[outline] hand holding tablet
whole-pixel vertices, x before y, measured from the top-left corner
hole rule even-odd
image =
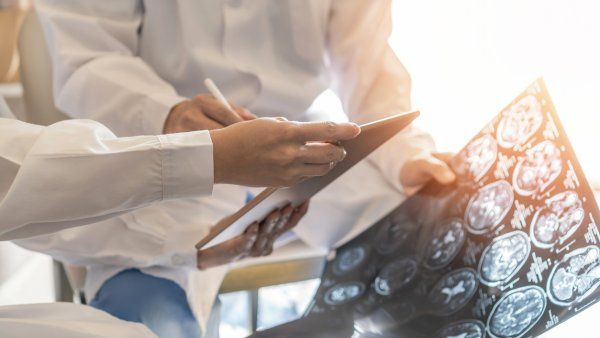
[[[311,178],[304,180],[290,188],[267,188],[234,214],[222,220],[212,228],[209,234],[197,243],[196,248],[200,249],[206,246],[211,246],[229,240],[242,234],[248,226],[256,222],[262,222],[270,213],[287,205],[296,207],[309,199],[352,167],[412,122],[419,115],[418,111],[400,114],[367,124],[361,126],[361,133],[358,137],[340,142],[347,153],[345,158],[329,171],[326,175]],[[335,142],[335,138],[329,141]]]

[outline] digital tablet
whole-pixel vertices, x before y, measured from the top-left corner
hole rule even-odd
[[[399,114],[366,124],[361,125],[361,133],[354,139],[340,142],[347,152],[346,158],[340,162],[326,175],[308,179],[288,188],[268,188],[264,190],[238,211],[224,219],[211,228],[210,233],[196,244],[197,249],[211,246],[232,238],[244,232],[247,227],[254,222],[261,221],[274,210],[290,204],[294,207],[309,199],[352,167],[407,126],[419,115],[418,111]]]

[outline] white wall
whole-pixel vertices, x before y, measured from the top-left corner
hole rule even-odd
[[[422,111],[421,123],[433,133],[441,149],[456,151],[490,119],[531,82],[540,76],[544,77],[569,136],[588,177],[600,184],[600,158],[596,149],[600,141],[600,102],[597,98],[600,94],[600,2],[582,0],[395,0],[393,9],[395,28],[390,43],[411,73],[413,80],[413,105]]]

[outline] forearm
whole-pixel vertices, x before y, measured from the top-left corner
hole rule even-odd
[[[103,126],[95,122],[82,120],[63,121],[48,127],[33,126],[19,121],[2,119],[0,123],[0,167],[3,173],[0,182],[0,220],[0,239],[5,240],[27,237],[58,231],[65,228],[94,223],[162,200],[211,194],[213,181],[212,144],[208,132],[197,132],[181,134],[119,138]]]

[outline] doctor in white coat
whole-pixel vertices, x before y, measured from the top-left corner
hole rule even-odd
[[[299,134],[310,133],[310,138],[331,138],[330,125],[302,124],[272,120],[258,120],[213,132],[203,131],[157,136],[142,136],[119,138],[101,124],[87,120],[70,120],[43,127],[15,120],[0,96],[0,240],[12,240],[43,235],[108,219],[141,207],[172,199],[210,194],[215,176],[221,183],[243,181],[248,184],[277,185],[284,181],[291,184],[300,177],[314,175],[314,168],[307,169],[307,164],[292,165],[301,176],[285,174],[289,168],[271,162],[269,170],[264,170],[265,163],[240,159],[234,171],[217,163],[233,155],[239,138],[251,145],[246,150],[257,155],[281,152],[275,148],[286,142],[287,127],[297,128]],[[66,303],[0,306],[0,337],[153,337],[153,333],[142,325],[119,320],[103,312],[87,306]],[[237,249],[236,258],[243,254],[250,255],[264,236],[278,236],[263,231],[265,222],[248,227],[257,231],[253,234],[249,231],[203,254],[214,264],[233,257],[226,257],[233,249]],[[302,148],[313,155],[313,164],[318,157],[327,165],[325,172],[331,168],[328,161],[338,162],[344,150],[339,147],[323,143],[319,149],[295,141],[295,146],[288,142],[288,150]],[[276,211],[267,218],[281,223],[281,233],[296,224],[306,211],[306,203],[302,208]],[[355,125],[345,124],[336,126],[336,138],[352,138],[359,132]],[[271,133],[275,138],[266,142],[251,142],[257,133]],[[322,152],[323,146],[338,154],[339,158],[332,159]],[[273,167],[279,167],[278,175],[273,175]],[[240,174],[251,170],[255,175]],[[236,142],[230,142],[235,135]]]
[[[336,0],[37,0],[36,5],[53,61],[55,101],[59,109],[73,117],[84,117],[101,121],[121,136],[217,128],[255,117],[283,116],[291,120],[310,121],[331,119],[330,113],[312,106],[315,99],[327,89],[333,89],[340,98],[348,118],[355,122],[367,122],[410,109],[410,77],[387,43],[392,26],[390,1]],[[86,297],[96,306],[130,320],[159,317],[176,325],[178,319],[170,311],[144,305],[149,293],[128,292],[124,285],[154,285],[157,278],[173,281],[184,290],[186,298],[173,307],[190,307],[204,332],[216,294],[227,267],[198,271],[194,259],[193,244],[207,233],[210,225],[241,207],[245,203],[248,187],[238,186],[216,186],[212,196],[172,201],[149,207],[106,221],[99,227],[71,230],[67,233],[20,242],[24,247],[48,253],[69,263],[87,266]],[[312,200],[311,210],[294,230],[296,235],[311,245],[327,248],[345,240],[364,229],[396,205],[410,192],[432,177],[444,183],[452,181],[455,177],[442,160],[432,155],[433,143],[429,135],[411,127],[387,143],[369,158]],[[211,77],[230,101],[240,106],[235,114],[230,114],[213,105],[202,80]],[[150,296],[163,294],[157,286]],[[146,243],[132,248],[128,243]],[[90,243],[90,237],[102,243]]]

